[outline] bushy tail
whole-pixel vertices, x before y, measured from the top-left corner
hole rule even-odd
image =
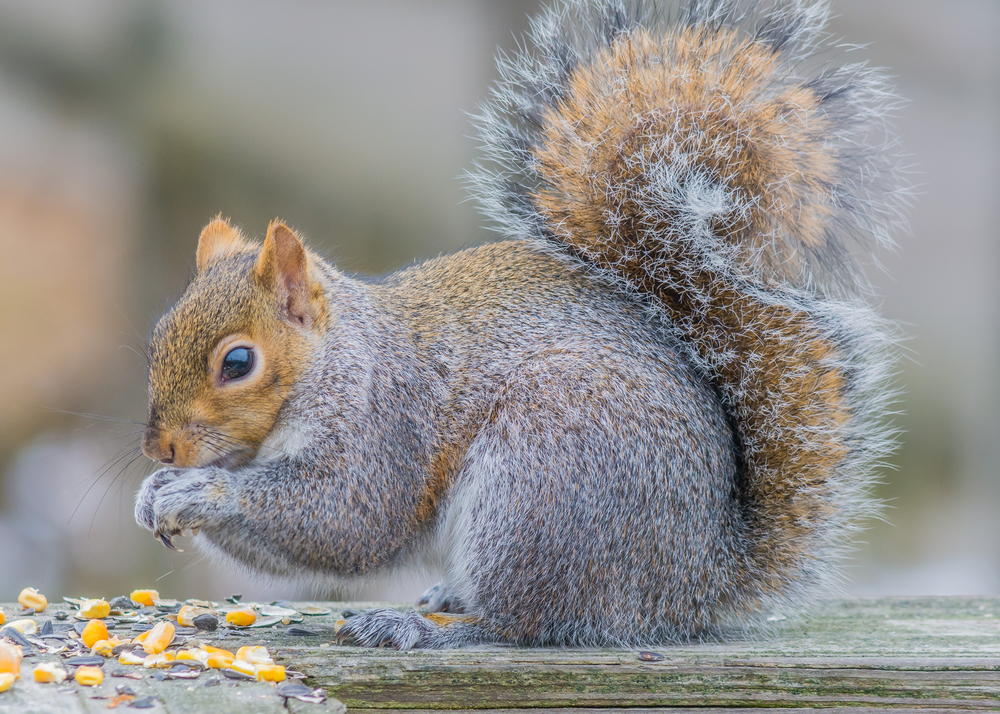
[[[643,3],[579,1],[561,3],[533,23],[534,51],[501,62],[503,78],[479,123],[491,166],[480,166],[471,177],[488,214],[510,235],[533,240],[644,297],[667,316],[691,349],[692,359],[718,387],[736,426],[744,467],[739,498],[748,537],[740,586],[730,599],[738,612],[758,611],[808,588],[832,573],[830,563],[870,504],[867,495],[876,463],[894,446],[886,420],[892,347],[891,330],[865,303],[866,291],[847,244],[853,240],[871,257],[873,244],[888,244],[906,195],[883,120],[897,102],[881,73],[857,65],[828,69],[803,78],[798,68],[828,45],[822,34],[828,13],[824,3],[789,0],[754,4],[733,0],[696,0],[667,14]]]

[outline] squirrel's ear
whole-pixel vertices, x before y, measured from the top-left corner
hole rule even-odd
[[[200,273],[208,266],[220,259],[246,250],[250,245],[242,236],[239,230],[235,228],[220,214],[203,229],[200,235],[196,258],[197,269]]]
[[[314,317],[310,301],[310,288],[308,278],[308,268],[306,252],[301,242],[292,230],[278,220],[274,220],[269,226],[263,246],[255,268],[257,277],[263,287],[274,292],[284,301],[287,319],[295,324],[307,327],[311,326]]]

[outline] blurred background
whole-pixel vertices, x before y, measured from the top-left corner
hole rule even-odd
[[[0,0],[0,545],[0,601],[13,601],[23,586],[34,585],[53,598],[65,595],[114,596],[140,586],[157,587],[164,596],[220,598],[239,591],[247,598],[330,596],[289,583],[261,581],[188,552],[171,554],[132,522],[132,498],[149,465],[136,448],[145,411],[144,341],[157,317],[178,296],[192,273],[198,231],[217,212],[230,216],[250,235],[261,236],[269,220],[280,215],[342,269],[373,274],[491,239],[459,178],[477,154],[468,118],[495,79],[495,49],[513,50],[537,4],[529,0],[285,0]],[[844,55],[889,68],[908,103],[896,122],[918,173],[911,236],[900,236],[901,251],[881,256],[887,272],[873,275],[888,316],[902,323],[910,337],[900,376],[907,395],[899,421],[907,433],[879,494],[888,501],[887,522],[873,522],[847,570],[849,595],[1000,594],[1000,201],[1000,3],[990,0],[834,0],[833,34],[870,47]],[[429,576],[403,580],[370,597],[411,598],[430,582]]]

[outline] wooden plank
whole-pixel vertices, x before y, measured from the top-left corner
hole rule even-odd
[[[556,711],[595,711],[611,707],[696,709],[700,712],[737,709],[822,707],[844,712],[886,708],[920,712],[1000,709],[1000,598],[895,598],[874,600],[841,600],[822,603],[808,619],[773,623],[773,630],[751,640],[657,648],[665,657],[661,662],[641,662],[635,650],[545,649],[486,647],[447,651],[370,650],[333,644],[334,624],[342,608],[362,609],[373,604],[316,603],[332,609],[331,615],[309,618],[303,625],[321,635],[309,638],[288,636],[282,628],[221,631],[205,640],[232,650],[244,644],[265,644],[286,667],[304,672],[312,686],[319,686],[351,708],[508,711],[541,706]],[[290,701],[287,709],[269,684],[227,681],[205,688],[205,678],[159,682],[140,668],[142,680],[108,678],[92,691],[73,684],[43,685],[28,681],[33,663],[56,656],[38,655],[24,661],[26,677],[0,697],[0,712],[104,712],[116,684],[128,683],[138,695],[160,698],[150,712],[234,712],[336,711],[339,704],[331,699],[321,705]],[[9,620],[17,606],[3,606]],[[106,672],[127,669],[108,663]]]

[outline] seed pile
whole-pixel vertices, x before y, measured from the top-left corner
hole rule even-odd
[[[327,615],[330,611],[319,608],[296,609],[284,602],[265,604],[245,603],[236,594],[224,603],[196,600],[183,601],[161,599],[156,590],[138,590],[113,600],[64,598],[66,605],[50,606],[46,597],[33,588],[24,588],[18,599],[23,611],[10,623],[0,609],[0,692],[8,691],[21,676],[22,659],[42,654],[55,655],[60,659],[35,663],[30,676],[35,682],[59,684],[71,680],[84,687],[94,687],[104,682],[106,663],[111,676],[142,680],[144,672],[156,679],[196,679],[213,670],[227,679],[268,682],[278,686],[278,695],[310,702],[322,702],[326,694],[293,681],[304,678],[302,674],[275,663],[265,646],[250,644],[232,650],[208,644],[228,634],[241,633],[282,624],[288,634],[319,634],[297,626],[308,615]],[[107,704],[110,709],[124,703],[143,706],[127,685],[119,685]],[[220,678],[207,675],[204,687],[220,683]]]

